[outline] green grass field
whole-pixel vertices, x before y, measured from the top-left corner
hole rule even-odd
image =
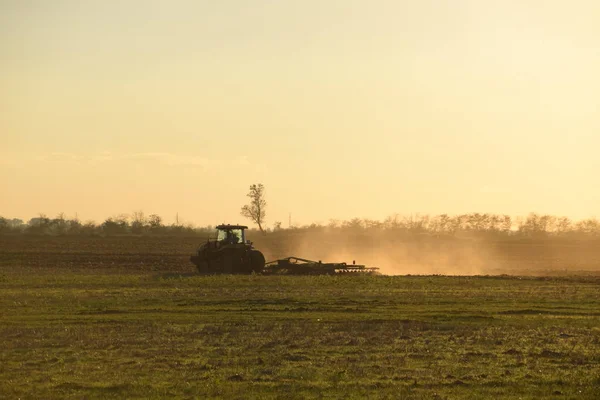
[[[498,277],[339,276],[327,277],[229,276],[200,277],[190,273],[141,272],[122,274],[94,270],[32,269],[3,265],[0,271],[0,398],[242,398],[361,398],[452,399],[496,398],[532,399],[545,398],[570,399],[600,399],[600,277],[524,278]]]

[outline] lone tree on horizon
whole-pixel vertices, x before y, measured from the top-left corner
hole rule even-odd
[[[262,225],[264,222],[266,213],[265,210],[267,204],[264,198],[264,185],[261,183],[257,184],[252,184],[247,195],[250,199],[250,204],[244,205],[241,209],[241,215],[251,220],[258,225],[260,231],[264,234],[264,229],[263,231]]]

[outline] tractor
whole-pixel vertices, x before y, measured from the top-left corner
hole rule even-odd
[[[262,253],[254,248],[251,241],[245,239],[245,231],[249,227],[240,225],[236,225],[223,224],[217,226],[217,236],[216,240],[208,240],[204,243],[200,245],[195,255],[191,256],[190,261],[197,266],[198,270],[201,274],[243,274],[262,273],[265,265],[265,259]]]
[[[217,226],[217,240],[208,240],[199,246],[195,255],[191,256],[190,261],[197,266],[199,273],[204,274],[250,274],[275,275],[323,275],[346,274],[378,274],[378,268],[370,268],[363,265],[340,263],[324,263],[320,261],[313,261],[293,256],[265,263],[264,255],[253,247],[251,241],[246,240],[245,233],[247,226],[224,224]]]

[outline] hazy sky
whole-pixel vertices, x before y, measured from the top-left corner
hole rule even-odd
[[[531,211],[581,218],[600,214],[600,2],[596,0],[352,0],[86,1],[0,0],[0,216],[29,218],[42,211],[51,216],[59,212],[95,220],[136,210],[160,214],[170,223],[178,211],[181,219],[198,224],[244,221],[239,212],[249,185],[260,181],[267,187],[268,223],[280,220],[286,225],[289,211],[297,224],[360,217],[382,219],[391,214],[489,212],[523,215]]]

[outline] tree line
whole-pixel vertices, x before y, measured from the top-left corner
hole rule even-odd
[[[190,224],[181,224],[177,221],[169,225],[163,223],[163,218],[156,214],[146,215],[139,210],[130,214],[123,214],[105,219],[101,224],[91,221],[83,222],[77,218],[67,218],[64,213],[59,213],[55,218],[49,218],[44,213],[25,222],[19,219],[8,219],[0,216],[0,233],[9,234],[67,235],[182,235],[187,236],[207,233],[212,227],[195,227]]]
[[[437,215],[405,215],[395,214],[382,221],[356,218],[344,221],[330,220],[327,225],[317,224],[302,227],[299,229],[327,229],[331,230],[392,231],[411,234],[446,235],[472,235],[521,236],[526,237],[549,236],[587,235],[600,236],[600,221],[595,218],[591,218],[580,220],[572,220],[567,217],[561,217],[544,214],[532,213],[524,217],[514,217],[504,214],[478,213],[469,213],[456,215],[443,214]]]
[[[315,223],[307,225],[284,228],[280,222],[275,222],[272,228],[259,227],[266,233],[307,231],[354,232],[392,232],[410,235],[446,235],[543,237],[548,236],[600,236],[600,221],[595,218],[577,220],[549,215],[532,213],[524,217],[512,217],[507,215],[484,213],[471,213],[456,215],[441,214],[437,215],[393,215],[382,221],[376,220],[355,218],[348,220],[331,220],[327,223]],[[0,217],[0,234],[74,235],[127,235],[208,236],[214,234],[212,226],[198,227],[177,221],[171,224],[165,224],[162,217],[156,214],[145,215],[141,210],[130,214],[124,214],[106,219],[100,223],[92,221],[83,222],[76,218],[67,218],[63,212],[52,218],[42,214],[26,221]]]

